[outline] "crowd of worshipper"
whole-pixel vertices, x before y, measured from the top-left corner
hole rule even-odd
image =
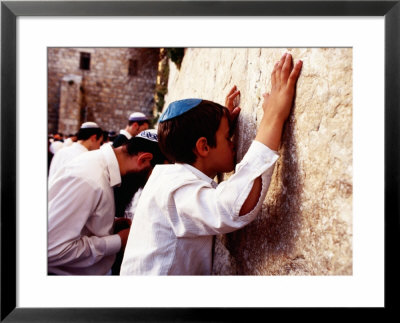
[[[151,120],[141,112],[134,112],[129,115],[127,126],[118,133],[104,131],[95,121],[84,122],[77,133],[64,138],[62,134],[49,135],[48,150],[49,158],[48,181],[48,275],[211,275],[213,266],[213,248],[215,236],[235,231],[247,225],[257,217],[267,192],[278,154],[283,126],[291,111],[295,94],[295,86],[301,70],[302,62],[293,63],[291,54],[284,54],[276,64],[271,75],[271,91],[263,95],[262,109],[264,113],[256,135],[243,159],[235,166],[236,157],[234,139],[240,132],[235,130],[241,110],[236,101],[242,93],[234,85],[227,95],[223,105],[209,100],[194,98],[179,100],[170,103],[158,120],[154,130],[150,128]],[[233,175],[224,180],[219,180],[219,174],[234,171]]]

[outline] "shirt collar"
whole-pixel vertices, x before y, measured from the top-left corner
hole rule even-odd
[[[109,174],[109,176],[110,186],[113,187],[121,184],[121,176],[118,162],[115,154],[113,149],[111,145],[102,145],[101,148],[100,148],[104,156],[106,161]]]
[[[128,140],[133,136],[127,131],[123,129],[121,131],[120,129],[120,134],[122,134],[126,136]]]
[[[188,164],[180,164],[184,167],[190,171],[197,177],[202,180],[206,181],[208,183],[214,188],[215,188],[218,186],[216,182],[212,179],[196,168]]]
[[[89,151],[88,150],[85,146],[78,142],[74,142],[73,145],[75,147],[81,150],[87,152],[85,151]]]

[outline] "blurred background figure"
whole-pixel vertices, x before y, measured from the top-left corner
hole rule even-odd
[[[51,153],[54,155],[61,149],[63,148],[63,143],[64,145],[63,138],[63,134],[61,133],[56,133],[55,135],[54,133],[53,139],[51,143],[49,148]]]
[[[56,153],[52,159],[50,166],[49,173],[49,181],[55,173],[71,160],[82,153],[93,150],[99,149],[103,141],[103,130],[94,122],[84,122],[78,132],[77,137],[77,142],[72,143],[71,145],[60,150]]]
[[[115,131],[111,131],[108,133],[109,143],[112,144],[113,144],[114,141],[117,136],[116,132]]]
[[[130,138],[134,137],[142,131],[148,129],[150,124],[149,120],[146,116],[146,115],[140,112],[135,112],[130,115],[128,120],[128,124],[125,129],[121,129],[119,134],[115,139],[113,142],[113,147],[116,148],[122,145],[127,142]]]
[[[63,148],[70,146],[75,142],[77,141],[77,134],[69,134],[67,138],[67,139],[64,140]]]

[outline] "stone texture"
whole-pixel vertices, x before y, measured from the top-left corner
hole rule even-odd
[[[66,75],[73,75],[81,77],[81,83],[80,88],[81,92],[80,107],[76,107],[81,117],[75,130],[71,129],[71,133],[77,131],[81,123],[87,121],[95,121],[105,130],[113,130],[118,132],[121,128],[125,128],[129,114],[135,111],[140,111],[152,117],[154,105],[154,95],[159,57],[159,48],[48,48],[48,132],[53,133],[59,131],[63,132],[65,128],[70,129],[67,125],[71,123],[67,115],[60,115],[60,107],[62,80]],[[80,70],[80,52],[90,53],[90,70]],[[129,75],[130,60],[136,61],[137,70],[135,75]]]
[[[81,89],[82,77],[76,75],[68,74],[63,77],[61,81],[60,90],[60,97],[59,120],[58,131],[65,134],[75,133],[80,126],[81,116],[80,112],[82,103],[82,93]]]
[[[297,85],[295,105],[284,130],[279,160],[276,165],[270,187],[261,212],[253,223],[242,229],[224,236],[217,237],[215,252],[214,275],[352,275],[352,48],[188,48],[185,53],[180,71],[171,63],[166,105],[173,100],[191,97],[201,97],[224,104],[225,96],[233,85],[237,85],[241,93],[240,105],[242,109],[236,134],[238,149],[237,156],[238,162],[242,159],[256,133],[262,114],[262,94],[270,90],[270,75],[275,63],[286,50],[293,54],[294,60],[303,59],[303,69]]]

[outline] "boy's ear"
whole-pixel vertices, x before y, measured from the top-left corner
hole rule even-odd
[[[204,137],[202,137],[198,139],[195,146],[195,154],[201,157],[205,157],[208,156],[209,150],[209,146],[206,138]]]
[[[148,152],[142,152],[138,154],[138,160],[137,158],[138,166],[142,166],[147,163],[151,163],[150,162],[153,158],[153,154]]]

